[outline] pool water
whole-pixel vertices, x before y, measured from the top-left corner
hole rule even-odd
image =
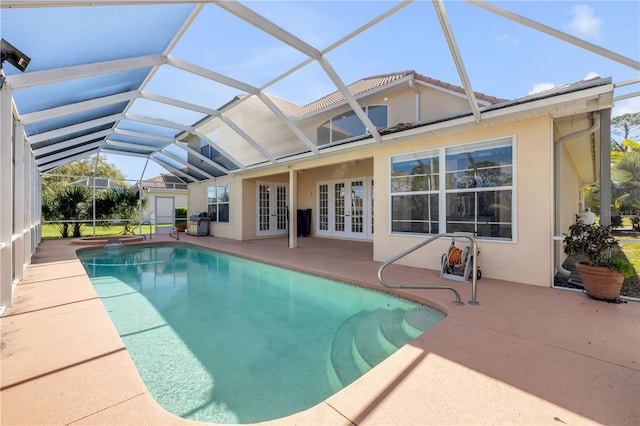
[[[248,260],[185,244],[160,244],[132,247],[82,251],[79,256],[140,374],[147,388],[159,404],[176,415],[193,420],[222,423],[250,423],[280,418],[312,407],[355,380],[400,347],[443,319],[444,315],[434,309],[382,293]]]

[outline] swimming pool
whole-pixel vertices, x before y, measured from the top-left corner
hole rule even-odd
[[[382,293],[248,260],[185,244],[158,244],[123,248],[80,251],[78,255],[149,391],[160,405],[176,415],[193,420],[224,423],[248,423],[280,418],[312,407],[355,380],[396,350],[444,318],[443,314],[431,308]]]

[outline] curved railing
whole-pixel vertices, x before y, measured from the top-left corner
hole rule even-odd
[[[468,304],[475,305],[480,305],[477,301],[477,247],[475,239],[471,235],[459,233],[442,233],[429,238],[386,261],[381,265],[378,271],[378,281],[384,286],[388,288],[401,289],[443,289],[452,291],[455,295],[456,299],[453,303],[457,305],[464,305],[461,299],[459,292],[454,287],[446,285],[430,285],[426,284],[422,285],[393,285],[386,282],[382,277],[383,270],[389,265],[422,247],[440,238],[464,238],[470,241],[471,247],[471,253],[473,254],[472,263],[472,299]]]
[[[142,227],[144,225],[149,225],[149,240],[153,239],[152,238],[152,225],[150,221],[145,221],[138,224],[134,227],[132,229],[132,233],[135,234],[135,230],[139,227],[142,232]],[[139,234],[146,238],[146,236],[141,233]]]
[[[170,232],[169,235],[170,237],[175,239],[179,241],[179,233],[178,229],[174,227]],[[175,233],[175,237],[174,235]]]

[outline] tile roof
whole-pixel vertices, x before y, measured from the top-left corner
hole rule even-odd
[[[451,84],[416,73],[414,70],[403,71],[372,76],[363,78],[346,86],[351,94],[357,97],[365,93],[388,85],[405,78],[418,80],[430,85],[446,90],[461,94],[466,96],[464,89],[459,86]],[[304,106],[300,106],[296,104],[269,94],[268,96],[285,115],[302,117],[332,106],[345,101],[343,94],[338,90],[330,94],[312,102]],[[507,100],[484,94],[480,92],[474,92],[477,100],[486,102],[492,104],[503,102]],[[266,108],[266,106],[257,96],[252,96],[245,101],[250,104]],[[250,95],[237,95],[229,105],[238,100],[241,100]]]
[[[123,188],[123,185],[110,178],[97,178],[89,177],[68,184],[67,186],[72,186],[93,187],[95,182],[95,188],[98,189],[119,188]]]
[[[167,191],[180,190],[187,190],[187,185],[181,180],[176,176],[170,173],[166,173],[152,178],[140,181],[139,183],[143,189],[150,190],[163,191]]]

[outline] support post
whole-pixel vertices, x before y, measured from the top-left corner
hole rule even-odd
[[[611,109],[607,109],[600,111],[601,124],[600,129],[600,174],[599,178],[600,186],[600,223],[607,226],[611,224],[611,207],[612,209],[611,189]]]
[[[297,220],[297,177],[298,179],[297,171],[293,170],[289,170],[289,239],[289,248],[297,248],[297,229],[298,225]]]
[[[24,207],[25,189],[30,183],[21,178],[24,176],[24,155],[25,149],[24,130],[21,124],[15,122],[13,137],[14,150],[13,155],[14,178],[13,193],[13,224],[12,229],[13,251],[13,257],[14,261],[13,268],[13,280],[14,282],[22,279],[25,265],[24,258],[24,213],[23,211]]]
[[[0,212],[0,306],[11,306],[13,287],[13,250],[12,237],[13,215],[13,189],[14,185],[13,176],[13,138],[12,89],[0,89],[0,183],[0,198],[2,205]]]

